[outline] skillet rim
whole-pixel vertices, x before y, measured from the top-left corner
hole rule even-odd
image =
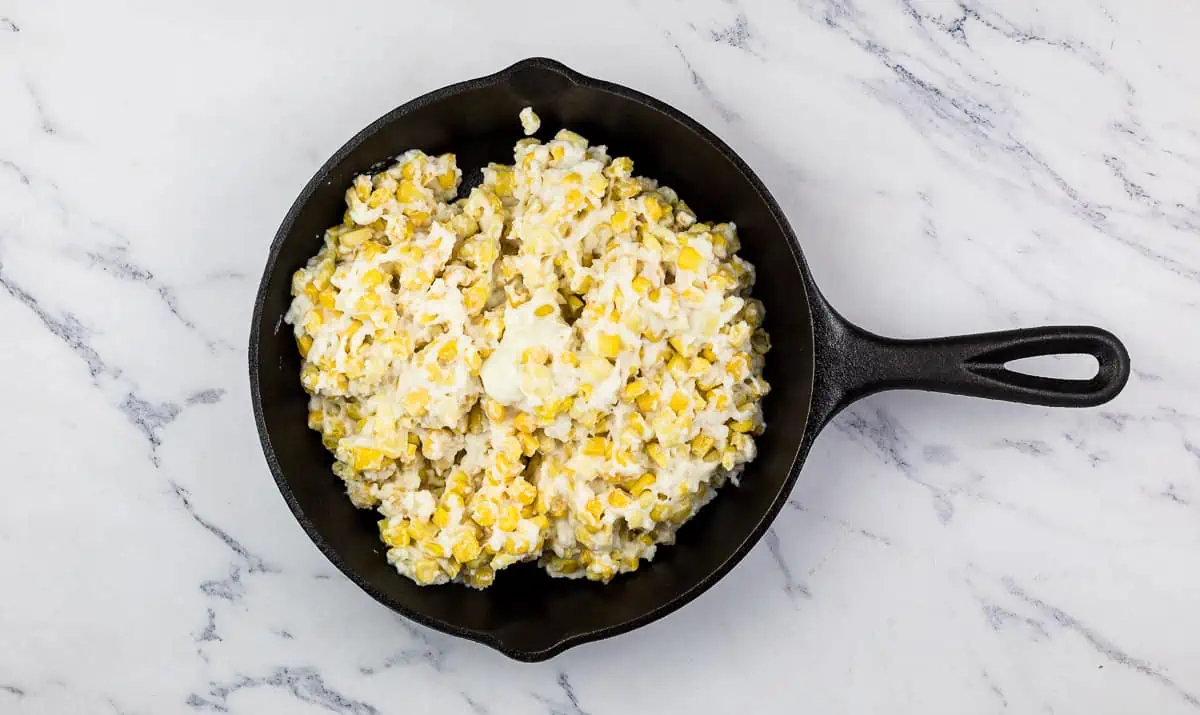
[[[682,608],[725,577],[763,537],[792,491],[816,434],[814,412],[818,404],[816,359],[819,337],[813,316],[824,301],[814,283],[795,234],[780,205],[754,171],[724,140],[683,112],[651,96],[619,84],[586,76],[555,60],[543,57],[531,57],[517,62],[497,72],[435,89],[404,103],[376,119],[340,147],[307,182],[287,212],[269,248],[252,315],[248,359],[252,407],[262,449],[274,481],[295,519],[319,551],[348,579],[382,605],[428,628],[488,646],[521,663],[548,660],[570,648],[623,634],[660,619]],[[795,448],[790,467],[775,497],[752,530],[726,559],[691,587],[661,605],[634,618],[602,628],[558,636],[550,646],[532,650],[509,646],[500,635],[467,629],[427,615],[389,597],[344,562],[338,551],[331,547],[301,507],[279,463],[266,422],[260,377],[260,344],[273,327],[263,325],[267,289],[278,267],[279,256],[298,218],[315,191],[342,162],[366,140],[404,116],[451,96],[507,83],[516,74],[533,70],[558,74],[576,86],[611,94],[654,110],[697,135],[725,158],[763,201],[788,244],[799,279],[798,287],[807,317],[810,345],[808,365],[790,365],[784,369],[807,372],[792,378],[806,380],[809,397],[799,444]]]

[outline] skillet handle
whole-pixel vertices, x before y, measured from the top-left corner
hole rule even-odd
[[[1067,407],[1092,407],[1108,402],[1120,392],[1129,378],[1130,362],[1127,350],[1118,338],[1101,328],[1081,326],[1055,326],[968,335],[927,340],[897,340],[876,335],[847,322],[842,322],[839,339],[843,359],[834,381],[841,383],[835,411],[862,397],[884,390],[909,389],[957,394],[1044,406]],[[1065,379],[1036,376],[1010,370],[1004,364],[1012,360],[1060,354],[1089,354],[1098,361],[1098,373],[1090,379]]]

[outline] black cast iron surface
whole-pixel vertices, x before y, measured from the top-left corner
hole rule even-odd
[[[897,341],[874,335],[844,321],[819,294],[784,213],[755,174],[724,142],[679,111],[634,90],[581,75],[550,59],[524,60],[496,74],[443,88],[400,106],[359,133],[326,162],[300,194],[282,224],[271,247],[254,310],[249,349],[252,402],[266,459],[283,497],[310,538],[343,573],[373,597],[407,617],[438,630],[484,643],[520,661],[544,660],[572,646],[616,635],[656,620],[691,601],[732,569],[761,537],[786,500],[814,437],[848,403],[882,389],[922,389],[1053,406],[1094,406],[1115,397],[1129,376],[1129,358],[1122,344],[1108,332],[1091,327],[1055,327],[920,341]],[[324,229],[341,221],[344,191],[356,175],[377,167],[410,148],[455,153],[469,183],[489,161],[510,163],[519,128],[515,116],[523,106],[533,105],[547,128],[568,127],[619,154],[633,157],[638,174],[651,176],[676,189],[705,218],[735,221],[743,244],[742,255],[758,267],[754,295],[764,302],[772,343],[765,374],[773,389],[763,404],[768,430],[758,439],[759,457],[747,467],[740,487],[728,487],[679,531],[677,544],[660,549],[654,562],[605,584],[550,578],[531,564],[503,570],[491,588],[480,592],[456,585],[420,588],[387,564],[373,512],[354,509],[330,468],[333,459],[307,425],[307,398],[299,382],[300,359],[289,327],[282,320],[290,301],[290,276],[320,249]],[[1082,352],[1096,357],[1100,372],[1089,381],[1038,378],[1004,369],[1004,363],[1021,357]]]

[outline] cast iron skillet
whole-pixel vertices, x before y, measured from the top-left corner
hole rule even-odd
[[[1050,406],[1088,407],[1109,401],[1124,387],[1130,368],[1126,349],[1112,334],[1094,327],[1049,327],[928,340],[893,340],[874,335],[847,322],[821,297],[783,212],[755,174],[723,141],[677,110],[629,88],[585,77],[554,61],[538,58],[522,61],[498,73],[437,90],[395,109],[355,136],[316,173],[287,214],[272,245],[255,306],[249,348],[249,365],[254,411],[267,462],[288,505],[315,544],[348,577],[381,603],[431,628],[484,643],[519,661],[541,661],[573,646],[623,633],[667,615],[697,597],[736,565],[764,533],[786,499],[817,433],[847,404],[882,389],[920,389]],[[355,510],[330,470],[331,456],[306,426],[307,398],[298,380],[300,362],[289,325],[283,324],[292,273],[320,248],[324,229],[341,221],[344,191],[354,177],[411,148],[456,153],[460,167],[476,169],[465,183],[478,184],[478,168],[490,161],[510,163],[519,128],[516,113],[529,104],[542,116],[544,138],[564,125],[635,160],[635,169],[676,189],[706,219],[736,221],[744,246],[742,254],[758,268],[755,295],[764,301],[772,346],[765,374],[773,388],[764,405],[767,430],[758,440],[759,454],[737,487],[729,486],[680,531],[676,545],[661,549],[654,562],[607,585],[551,578],[530,564],[502,571],[491,588],[480,592],[456,585],[421,588],[397,573],[385,560],[373,512]],[[1004,363],[1020,358],[1064,353],[1093,355],[1099,362],[1098,375],[1088,380],[1049,379],[1009,371]]]

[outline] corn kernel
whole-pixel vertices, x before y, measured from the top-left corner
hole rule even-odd
[[[609,446],[608,441],[602,437],[591,437],[586,440],[582,448],[583,454],[589,456],[604,456]]]
[[[517,478],[510,487],[516,501],[523,506],[532,504],[537,498],[538,491],[531,483],[522,478]]]
[[[453,361],[457,354],[458,350],[456,341],[451,340],[445,343],[441,349],[437,352],[438,359],[447,362]]]
[[[751,431],[754,427],[753,421],[749,419],[742,419],[744,420],[732,421],[727,425],[735,432],[740,433],[746,433]]]
[[[462,563],[467,563],[477,558],[481,551],[481,547],[475,537],[468,533],[459,539],[455,544],[452,550],[452,554],[456,560]]]
[[[640,295],[645,295],[653,288],[650,280],[641,275],[637,275],[632,281],[632,286],[635,292]]]
[[[423,415],[431,398],[427,390],[423,388],[415,388],[405,395],[404,402],[406,410],[412,415],[417,416]]]
[[[651,393],[645,393],[635,399],[639,409],[646,414],[653,411],[657,408],[658,400],[657,396]]]
[[[671,397],[668,403],[668,405],[674,412],[679,413],[687,409],[690,403],[690,401],[686,395],[680,391],[676,391]]]
[[[661,468],[665,468],[669,462],[665,451],[660,444],[652,442],[646,446],[646,452],[657,465]]]
[[[412,203],[421,200],[421,193],[418,187],[411,181],[406,180],[401,182],[397,190],[396,196],[399,201],[403,203]]]
[[[595,498],[591,498],[586,505],[586,510],[595,520],[599,521],[603,514],[603,506],[599,500]]]
[[[430,559],[420,559],[414,566],[414,578],[420,584],[425,585],[432,584],[435,580],[438,574],[439,570],[437,563]]]
[[[518,435],[518,437],[523,449],[524,456],[531,457],[537,452],[539,445],[537,438],[530,434],[526,433],[522,433]]]
[[[518,509],[512,505],[508,505],[503,511],[498,521],[498,527],[503,531],[512,531],[516,529],[520,519],[520,515]]]
[[[376,449],[364,447],[354,448],[353,455],[353,468],[358,471],[373,470],[379,469],[382,465],[383,455],[381,451]]]
[[[647,216],[652,222],[657,223],[662,219],[665,214],[665,208],[661,200],[655,194],[648,194],[644,199],[644,205]]]
[[[635,496],[640,495],[650,489],[656,480],[655,474],[648,472],[642,475],[629,486],[629,491]]]
[[[503,421],[505,414],[505,406],[498,402],[487,397],[483,402],[484,411],[488,418],[495,422]]]
[[[605,334],[601,333],[597,341],[599,353],[605,357],[612,358],[616,358],[620,351],[621,347],[621,341],[619,336],[614,334]]]
[[[636,380],[626,385],[623,392],[624,399],[629,400],[633,400],[647,391],[647,388],[645,384],[642,380]]]
[[[627,211],[619,210],[613,213],[610,223],[613,231],[617,233],[624,233],[629,231],[633,225],[633,216]]]
[[[690,271],[696,270],[700,265],[702,261],[702,256],[694,249],[689,246],[681,250],[678,257],[678,265],[680,269]]]
[[[631,504],[632,500],[629,493],[619,488],[611,490],[608,496],[608,500],[610,505],[616,508],[622,508]]]
[[[476,523],[485,528],[494,525],[497,519],[497,510],[495,504],[486,500],[479,500],[475,502],[473,509],[472,517]]]

